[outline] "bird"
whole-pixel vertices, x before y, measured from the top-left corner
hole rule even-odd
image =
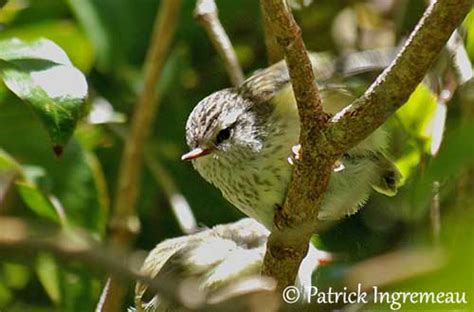
[[[148,253],[139,273],[150,278],[162,285],[165,292],[158,293],[152,292],[145,283],[137,282],[135,289],[135,306],[128,311],[164,312],[169,311],[189,311],[181,306],[187,303],[196,307],[200,305],[207,305],[213,307],[215,311],[220,303],[227,305],[226,311],[233,305],[233,311],[252,310],[263,310],[270,311],[278,309],[269,309],[267,301],[260,301],[249,302],[245,295],[258,294],[274,292],[276,287],[274,280],[260,275],[262,267],[269,231],[254,219],[245,218],[235,222],[217,225],[199,232],[164,240]],[[310,243],[309,250],[298,272],[296,283],[301,290],[308,289],[311,285],[311,277],[313,272],[317,270],[320,265],[331,259],[331,255],[314,247]],[[259,308],[249,309],[247,304],[258,304]]]
[[[186,142],[190,150],[180,158],[192,162],[193,166],[202,177],[221,191],[223,197],[246,215],[257,220],[270,230],[274,227],[273,218],[276,210],[283,205],[294,168],[292,161],[294,147],[298,145],[300,124],[297,107],[286,62],[283,60],[264,69],[260,69],[238,86],[217,91],[201,100],[193,109],[186,122]],[[399,170],[386,155],[388,138],[384,129],[379,128],[357,145],[344,153],[337,163],[330,177],[328,187],[317,217],[323,221],[332,221],[339,220],[358,211],[367,200],[372,189],[388,196],[394,196],[397,192],[401,177]],[[354,93],[344,82],[340,83],[335,77],[342,71],[346,76],[382,67],[388,64],[391,57],[379,51],[362,51],[359,56],[352,55],[352,59],[362,59],[361,66],[354,65],[341,67],[344,62],[336,60],[325,53],[309,53],[310,58],[322,99],[324,113],[335,114],[348,105],[355,99]]]

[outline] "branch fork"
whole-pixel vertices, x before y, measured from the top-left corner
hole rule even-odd
[[[289,188],[284,206],[276,212],[274,221],[275,226],[269,238],[262,273],[277,278],[279,290],[293,284],[301,261],[306,254],[311,235],[319,230],[317,216],[335,163],[340,155],[368,136],[387,120],[406,100],[420,82],[431,65],[448,40],[451,34],[460,24],[472,6],[472,0],[435,0],[428,8],[400,53],[390,66],[380,75],[363,96],[356,100],[344,110],[329,119],[322,109],[321,100],[307,53],[301,36],[301,32],[284,0],[261,0],[261,6],[268,33],[272,33],[283,51],[288,67],[301,121],[301,130],[300,137],[302,160],[297,162]]]

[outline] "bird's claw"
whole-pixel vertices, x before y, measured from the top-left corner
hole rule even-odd
[[[296,144],[298,145],[294,145],[291,149],[292,153],[288,158],[288,163],[293,166],[294,166],[296,162],[302,160],[301,148],[301,144]],[[337,160],[334,164],[333,169],[334,172],[340,172],[344,170],[346,168],[341,160]]]
[[[302,159],[301,154],[301,146],[300,144],[296,144],[298,145],[294,145],[291,149],[292,153],[292,155],[288,157],[288,163],[293,166],[294,164],[295,166],[296,161],[300,161]]]
[[[344,170],[345,168],[345,167],[342,161],[338,160],[337,159],[333,166],[333,171],[336,172],[340,172]]]

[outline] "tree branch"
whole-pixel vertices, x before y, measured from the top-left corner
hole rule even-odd
[[[324,138],[320,133],[326,128],[328,117],[323,111],[321,99],[316,84],[312,66],[302,39],[300,30],[284,0],[261,0],[263,14],[284,53],[297,103],[301,124],[300,136],[299,141],[301,145],[301,161],[297,162],[289,188],[286,200],[281,210],[277,211],[274,219],[275,227],[268,241],[267,250],[264,261],[263,273],[276,278],[280,289],[293,284],[300,264],[307,251],[309,240],[314,230],[314,224],[329,178],[335,158],[320,155],[327,149],[319,148],[326,145]]]
[[[338,152],[342,152],[353,146],[366,137],[385,122],[387,118],[403,105],[416,87],[422,80],[428,70],[456,28],[461,23],[473,4],[473,0],[438,0],[430,5],[426,11],[396,59],[377,79],[371,86],[364,95],[334,117],[327,132],[327,136],[331,143]]]
[[[206,31],[212,43],[223,61],[231,81],[234,86],[238,86],[244,81],[244,75],[240,66],[236,55],[229,38],[219,20],[217,7],[214,0],[198,0],[195,8],[194,15]]]
[[[267,18],[280,45],[283,49],[288,66],[295,95],[298,103],[301,125],[300,141],[302,148],[302,161],[297,162],[284,206],[275,215],[275,226],[269,238],[265,257],[263,273],[276,278],[280,289],[293,284],[300,263],[306,253],[311,235],[317,230],[318,224],[317,215],[331,174],[334,161],[350,148],[369,135],[403,104],[421,80],[455,29],[460,24],[472,5],[472,0],[439,0],[429,7],[410,37],[402,51],[396,59],[379,77],[363,96],[327,122],[327,116],[322,112],[321,101],[317,92],[312,71],[301,36],[300,31],[287,7],[284,0],[261,0],[264,18]]]
[[[111,220],[112,234],[112,241],[121,246],[127,246],[139,228],[138,220],[135,214],[135,209],[140,186],[140,172],[142,167],[144,147],[150,132],[159,103],[156,88],[174,33],[181,4],[181,0],[163,0],[160,5],[159,12],[156,17],[151,41],[144,65],[144,88],[135,106],[133,118],[131,122],[131,131],[125,142],[125,146],[119,170],[117,193],[115,200],[114,214]],[[117,280],[112,279],[103,307],[104,311],[119,311],[125,291]]]
[[[265,37],[265,46],[266,44],[268,63],[273,64],[281,60],[284,56],[282,51],[276,39],[272,28],[269,20],[266,14],[264,13],[263,2],[260,2],[260,7],[262,14],[262,21]]]
[[[127,263],[128,255],[106,246],[101,245],[85,231],[81,231],[69,228],[66,230],[59,227],[30,224],[19,218],[7,217],[0,217],[0,227],[2,230],[0,234],[0,254],[3,258],[7,258],[15,260],[29,261],[34,260],[36,255],[47,252],[52,254],[56,259],[69,263],[72,261],[78,261],[98,273],[103,272],[110,274],[118,278],[132,282],[138,281],[146,285],[153,291],[159,293],[163,296],[172,301],[177,297],[169,291],[166,283],[154,281],[152,277],[144,275],[129,267]],[[169,283],[175,283],[173,280]]]

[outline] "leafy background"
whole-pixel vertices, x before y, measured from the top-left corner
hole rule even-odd
[[[1,66],[6,85],[0,85],[0,214],[82,227],[100,239],[105,239],[122,147],[121,134],[142,84],[141,70],[159,0],[9,0],[0,11],[0,41],[6,42],[15,37],[28,42],[47,38],[64,50],[73,65],[85,74],[88,84],[88,97],[85,104],[73,103],[78,124],[71,139],[51,135],[51,123],[44,120],[31,101],[38,98],[37,93],[29,96],[9,91],[2,48],[0,52]],[[316,274],[316,281],[320,287],[340,284],[342,276],[357,262],[403,247],[432,246],[433,240],[429,216],[432,196],[431,187],[434,181],[439,181],[442,225],[440,243],[447,249],[448,264],[434,273],[392,283],[391,290],[410,289],[468,291],[471,305],[474,301],[474,271],[472,261],[474,257],[473,120],[473,86],[470,82],[457,90],[448,104],[444,139],[437,156],[430,155],[434,121],[437,111],[436,92],[428,86],[420,86],[408,102],[386,125],[392,139],[391,152],[404,175],[404,186],[396,197],[388,198],[374,194],[361,212],[337,225],[318,239],[319,246],[341,256],[339,261],[324,267]],[[149,144],[150,154],[173,180],[179,190],[190,204],[199,224],[205,227],[236,220],[243,215],[221,198],[218,191],[203,181],[189,164],[178,160],[185,150],[184,127],[187,116],[196,103],[211,92],[231,85],[223,66],[205,34],[192,17],[194,1],[184,0],[177,33],[158,88],[163,92],[162,102]],[[412,29],[425,8],[425,1],[417,0],[329,1],[321,0],[295,12],[309,50],[327,51],[337,55],[365,49],[397,45]],[[0,254],[0,311],[93,311],[105,277],[92,273],[81,263],[59,264],[47,253],[26,263],[13,261],[10,255]],[[221,20],[233,43],[244,70],[247,74],[267,64],[258,2],[250,0],[232,1],[217,1]],[[182,234],[171,210],[166,194],[147,166],[143,171],[143,183],[138,207],[141,229],[134,248],[148,250],[164,239]],[[474,60],[474,14],[470,15],[461,31],[469,58]],[[98,120],[87,116],[96,107],[108,108],[110,112]],[[65,145],[63,155],[58,159],[53,152],[53,145]],[[372,76],[359,78],[362,86],[370,83]],[[59,202],[64,211],[63,219],[56,212]],[[435,72],[435,80],[442,81],[444,72]]]

